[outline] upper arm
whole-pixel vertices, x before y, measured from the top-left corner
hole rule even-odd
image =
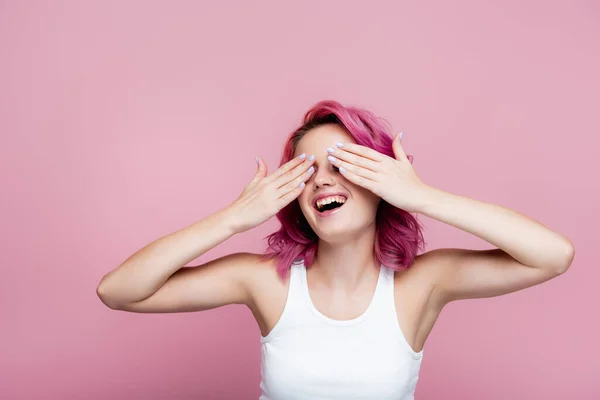
[[[259,256],[251,253],[234,253],[213,260],[199,266],[181,268],[168,279],[159,290],[144,300],[119,306],[119,310],[144,313],[165,313],[199,311],[211,309],[230,304],[248,304],[250,297],[249,282],[253,267],[259,263]]]
[[[498,248],[485,250],[476,250],[451,248],[433,250],[421,256],[425,258],[428,266],[431,270],[432,286],[432,294],[431,301],[441,306],[451,301],[462,299],[494,297],[524,289],[539,284],[559,275],[562,271],[551,268],[535,268],[521,263],[504,251]]]

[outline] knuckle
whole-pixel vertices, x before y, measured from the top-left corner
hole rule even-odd
[[[290,170],[292,169],[302,162],[304,161],[302,160],[301,160],[297,157],[293,159],[286,165],[286,170]]]

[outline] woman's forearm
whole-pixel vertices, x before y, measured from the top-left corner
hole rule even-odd
[[[521,263],[532,267],[545,268],[551,268],[561,272],[568,267],[573,257],[573,245],[566,237],[547,228],[531,218],[510,209],[494,204],[484,202],[453,194],[432,187],[428,187],[423,206],[420,212],[424,215],[448,224],[470,233],[505,251]]]
[[[98,286],[97,293],[104,303],[113,305],[126,304],[143,300],[158,291],[171,275],[188,263],[229,238],[237,232],[234,219],[229,209],[223,209],[195,223],[158,239],[147,245],[130,256],[121,265],[104,276]]]

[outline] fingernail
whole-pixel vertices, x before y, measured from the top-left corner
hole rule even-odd
[[[336,158],[332,156],[328,156],[328,160],[332,162],[338,161],[337,160]]]
[[[342,173],[346,172],[345,168],[341,167],[340,166],[339,171]]]
[[[304,153],[302,153],[299,157],[299,159],[303,159],[306,158],[306,154]]]
[[[336,141],[336,146],[340,148],[344,146],[344,145],[343,143],[338,141],[337,143]]]
[[[309,161],[313,161],[315,159],[315,155],[311,155],[309,158]]]
[[[307,172],[312,173],[314,172],[314,168],[312,165],[308,170]]]
[[[335,151],[333,148],[329,147],[326,148],[326,149],[328,153],[334,153]]]
[[[258,157],[255,157],[256,163],[258,166],[259,164]]]
[[[400,132],[399,137],[399,139],[402,139],[403,133],[404,132]]]
[[[304,182],[301,182],[299,186],[300,188],[304,188],[305,184]]]

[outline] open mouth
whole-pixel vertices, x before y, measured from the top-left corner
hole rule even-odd
[[[342,195],[336,195],[334,196],[330,196],[323,198],[318,199],[313,205],[316,210],[320,213],[324,213],[324,212],[340,208],[346,203],[347,198]]]

